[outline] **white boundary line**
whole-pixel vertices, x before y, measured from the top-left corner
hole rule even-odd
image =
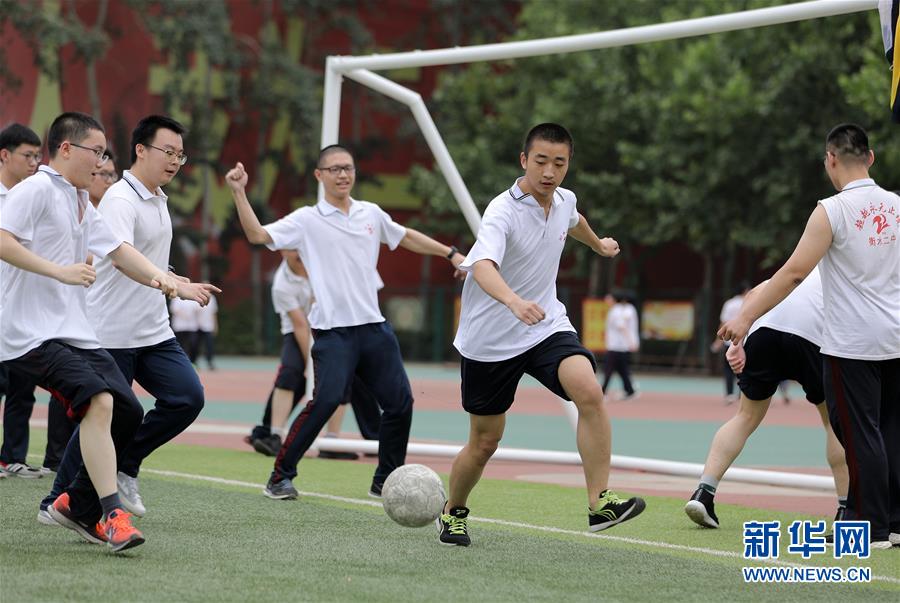
[[[473,522],[525,529],[541,532],[635,544],[656,548],[698,553],[725,558],[742,559],[742,555],[735,552],[655,541],[572,530],[490,518],[482,518],[472,517]],[[180,478],[261,490],[265,485],[230,479],[164,470],[159,470],[144,468],[142,472],[160,476]],[[372,507],[381,507],[382,503],[374,501],[300,490],[299,494],[303,496]],[[809,565],[772,560],[754,560],[785,567],[819,567]],[[872,574],[872,580],[900,585],[900,578]]]

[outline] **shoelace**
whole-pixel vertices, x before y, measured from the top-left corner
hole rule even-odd
[[[622,503],[623,499],[621,498],[612,491],[608,491],[605,496],[600,499],[600,501],[605,501],[606,504],[611,504],[616,505]]]
[[[114,517],[109,517],[104,524],[107,530],[111,527],[116,532],[120,532],[126,535],[137,530],[130,522],[131,514],[123,511],[118,511]]]
[[[467,532],[467,518],[462,518],[451,515],[444,515],[443,518],[445,523],[449,524],[448,532],[453,535],[465,535]]]

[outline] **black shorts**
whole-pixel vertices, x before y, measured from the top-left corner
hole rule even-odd
[[[773,396],[780,382],[784,380],[795,380],[803,387],[807,400],[814,404],[820,404],[825,400],[824,393],[822,362],[819,346],[799,336],[765,327],[761,327],[751,334],[745,342],[746,364],[738,379],[740,390],[750,400],[764,400]]]
[[[88,410],[92,397],[99,393],[108,392],[116,399],[126,399],[131,403],[140,407],[138,400],[111,355],[105,349],[83,349],[74,347],[57,340],[49,340],[18,358],[6,362],[10,370],[15,370],[26,375],[61,401],[69,418],[79,422]]]
[[[305,392],[306,388],[305,365],[301,351],[293,333],[289,333],[283,335],[283,341],[280,364],[275,381],[275,387],[294,392]]]
[[[570,401],[558,378],[558,369],[561,362],[570,356],[579,355],[587,357],[596,371],[596,362],[592,353],[582,346],[574,332],[567,331],[553,334],[532,348],[512,358],[495,362],[484,362],[463,358],[461,365],[461,384],[463,408],[470,414],[481,415],[497,415],[505,413],[512,405],[520,379],[526,372],[558,396]]]

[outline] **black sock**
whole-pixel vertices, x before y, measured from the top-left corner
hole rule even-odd
[[[123,508],[119,497],[118,492],[114,493],[114,494],[101,498],[100,502],[103,509],[104,519],[114,510]]]

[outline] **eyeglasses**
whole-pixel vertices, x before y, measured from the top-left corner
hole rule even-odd
[[[163,152],[167,155],[169,159],[173,161],[177,161],[181,166],[185,165],[188,159],[187,155],[180,153],[176,153],[175,151],[154,146],[155,145],[147,144],[146,146]]]
[[[25,158],[26,162],[34,162],[39,164],[42,160],[42,153],[16,153]]]
[[[328,172],[333,176],[338,176],[341,172],[345,172],[349,175],[352,175],[355,171],[355,167],[352,165],[341,165],[337,166],[323,167],[318,167],[319,170]]]
[[[110,183],[115,183],[118,179],[118,174],[114,171],[107,172],[106,170],[102,172],[95,172],[94,175]]]
[[[70,145],[79,148],[91,151],[93,153],[94,153],[97,159],[97,165],[101,165],[105,164],[109,157],[104,149],[97,149],[93,148],[70,142],[69,143]]]

